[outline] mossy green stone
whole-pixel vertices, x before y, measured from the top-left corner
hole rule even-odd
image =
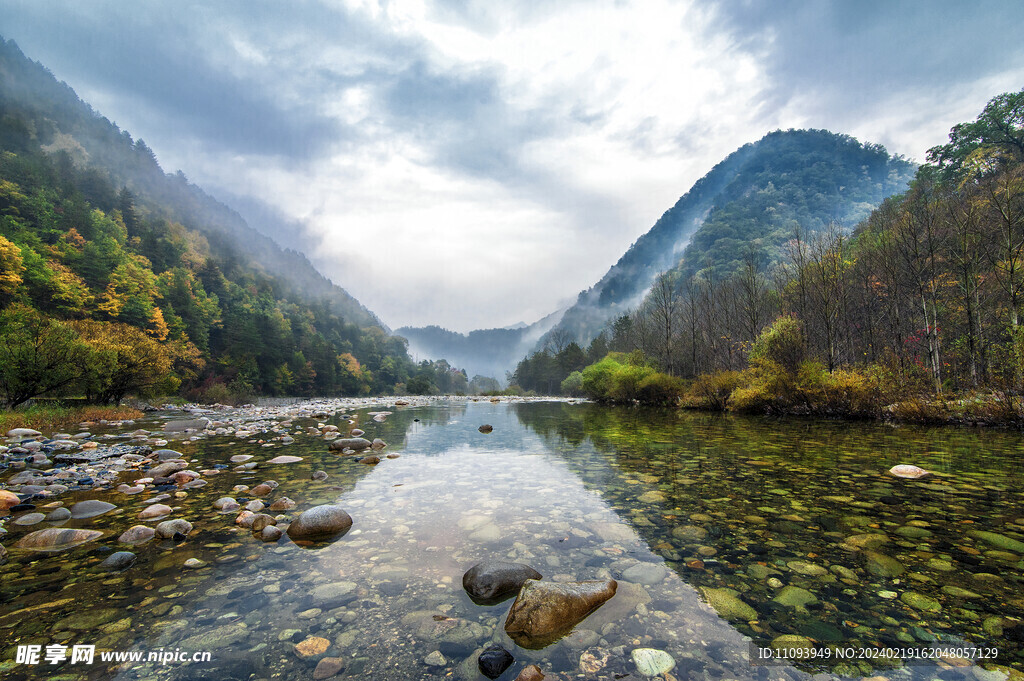
[[[798,587],[790,585],[783,588],[773,601],[787,607],[801,607],[818,602],[816,596],[808,590]]]
[[[905,592],[900,596],[900,600],[904,603],[915,609],[930,612],[941,612],[942,608],[940,603],[936,600],[925,595],[914,592]]]
[[[757,618],[756,611],[749,605],[744,602],[730,589],[701,587],[701,591],[709,605],[723,618],[749,621]]]
[[[869,573],[879,578],[890,579],[899,576],[905,572],[905,568],[900,562],[893,558],[877,552],[871,551],[865,551],[866,568]]]
[[[1019,554],[1024,554],[1024,542],[993,532],[985,531],[972,531],[967,534],[974,538],[985,542],[997,548],[1013,552]]]

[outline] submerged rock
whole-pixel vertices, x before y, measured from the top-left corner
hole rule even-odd
[[[54,552],[66,550],[94,540],[104,535],[102,531],[66,528],[49,528],[32,532],[22,537],[20,541],[15,544],[16,548],[47,552]]]
[[[486,424],[479,426],[478,431],[485,434],[493,432],[493,426],[489,424]]]
[[[290,510],[296,507],[298,503],[287,497],[281,497],[273,502],[269,507],[270,510],[275,511],[281,511]]]
[[[50,522],[59,522],[67,520],[72,517],[70,510],[64,507],[60,507],[55,509],[46,515],[46,520]]]
[[[734,590],[723,588],[700,587],[701,592],[707,602],[722,618],[748,621],[757,619],[756,611],[751,606],[740,599]]]
[[[70,509],[71,517],[77,519],[82,519],[89,518],[101,515],[117,508],[114,504],[97,500],[86,500],[74,504]]]
[[[1024,554],[1024,542],[994,532],[984,531],[971,531],[967,534],[975,539],[983,541],[997,548],[1006,550],[1019,554]]]
[[[138,518],[144,520],[155,519],[166,516],[173,512],[173,509],[166,505],[157,503],[149,506],[144,509],[139,513]]]
[[[312,540],[319,541],[337,538],[345,533],[352,525],[352,518],[341,506],[326,504],[311,508],[303,512],[289,525],[287,533],[292,540]]]
[[[152,539],[155,535],[155,530],[150,527],[142,525],[135,525],[130,528],[120,535],[118,539],[120,543],[135,545],[143,543]]]
[[[184,432],[190,430],[205,430],[210,423],[210,420],[206,418],[200,418],[196,419],[176,420],[167,422],[162,429],[166,432]]]
[[[907,479],[917,479],[925,477],[932,474],[931,472],[914,465],[900,464],[889,469],[889,473],[896,477]]]
[[[333,440],[328,447],[328,451],[342,451],[345,449],[351,449],[355,451],[360,451],[372,447],[372,442],[360,437],[353,438],[341,438]]]
[[[478,657],[478,668],[483,675],[490,679],[495,679],[501,675],[514,661],[513,656],[501,646],[496,644],[492,644],[483,650]]]
[[[110,555],[100,563],[99,567],[111,571],[119,571],[124,570],[130,567],[136,562],[137,558],[136,554],[125,551],[119,551]]]
[[[864,555],[866,563],[866,568],[869,573],[876,577],[887,579],[897,577],[905,572],[906,568],[896,559],[874,551],[865,551]]]
[[[214,508],[223,513],[229,513],[238,510],[240,507],[239,503],[232,497],[221,497],[212,504]]]
[[[532,580],[527,580],[522,587],[507,616],[504,627],[509,636],[521,647],[537,649],[542,648],[560,638],[615,594],[617,586],[616,580],[551,583]]]
[[[259,534],[260,539],[265,542],[276,542],[283,536],[283,532],[277,527],[272,525],[268,525],[261,530]]]
[[[636,648],[631,653],[631,657],[639,673],[645,676],[652,677],[665,674],[675,667],[676,662],[670,654],[661,650],[650,648]]]
[[[22,515],[15,520],[13,524],[21,526],[29,526],[37,524],[46,518],[45,514],[37,512],[33,512]]]
[[[301,462],[304,459],[301,457],[289,455],[281,455],[270,460],[265,463],[270,464],[284,464]]]
[[[182,519],[175,519],[164,521],[158,524],[155,529],[155,533],[158,538],[164,538],[183,539],[192,531],[193,527],[189,521]]]
[[[463,587],[474,601],[486,604],[495,604],[517,592],[526,580],[542,580],[542,575],[531,567],[525,564],[500,561],[483,561],[471,567],[463,576]]]

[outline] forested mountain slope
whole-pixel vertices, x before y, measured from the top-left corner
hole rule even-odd
[[[178,175],[164,174],[150,148],[98,114],[40,65],[25,58],[13,42],[0,42],[0,391],[8,403],[36,394],[82,394],[106,402],[127,394],[181,390],[213,399],[260,394],[334,395],[402,390],[416,369],[408,358],[404,339],[390,336],[372,313],[316,272],[301,254],[282,250],[249,228],[239,216]]]
[[[890,155],[879,145],[861,143],[851,137],[820,130],[773,131],[757,142],[743,146],[714,167],[669,209],[648,232],[642,235],[595,286],[581,293],[556,328],[585,343],[598,334],[611,320],[639,304],[659,273],[679,266],[687,274],[709,266],[720,276],[735,271],[752,250],[762,260],[777,260],[783,243],[791,238],[796,228],[810,233],[833,223],[850,230],[887,196],[905,189],[914,172],[914,164]]]

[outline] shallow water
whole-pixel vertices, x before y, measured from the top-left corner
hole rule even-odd
[[[1024,500],[1020,434],[791,420],[773,421],[559,403],[450,402],[397,410],[381,424],[358,412],[357,424],[401,456],[371,467],[330,451],[322,438],[299,433],[314,420],[295,420],[292,445],[269,447],[225,436],[170,444],[204,470],[246,452],[262,463],[285,452],[305,458],[297,464],[262,465],[255,473],[225,472],[171,505],[196,528],[184,542],[156,541],[134,548],[116,543],[152,493],[83,492],[62,497],[65,504],[96,497],[119,505],[117,511],[63,525],[106,531],[99,541],[54,555],[16,551],[0,570],[0,671],[4,678],[235,679],[312,678],[317,658],[301,659],[295,645],[312,636],[331,642],[323,655],[340,660],[339,677],[379,679],[477,678],[476,653],[493,640],[510,650],[517,661],[500,679],[512,680],[526,664],[538,664],[550,678],[640,678],[629,653],[640,646],[672,654],[675,679],[798,678],[821,672],[851,677],[999,679],[984,668],[1024,668],[1024,563],[1017,542],[1024,541]],[[501,627],[511,601],[488,607],[473,604],[461,587],[462,572],[487,557],[530,564],[550,581],[617,578],[619,592],[562,640],[537,652],[518,648]],[[353,516],[353,530],[327,545],[264,544],[211,506],[219,496],[247,497],[230,489],[268,479],[281,483],[270,499],[287,496],[299,503],[291,515],[316,504],[338,502]],[[30,665],[15,662],[17,645],[95,644],[99,650],[212,652],[211,662]],[[920,652],[937,643],[998,652],[995,662],[838,660],[826,651],[895,648]],[[820,658],[794,666],[751,664],[750,645],[766,647],[785,634],[810,638]],[[97,563],[118,549],[137,553],[136,564],[120,574],[100,571]],[[885,472],[896,463],[915,463],[937,474],[919,481],[898,480]],[[6,546],[48,523],[22,528],[7,522]],[[200,570],[182,567],[193,556],[209,564]],[[165,417],[134,425],[156,430]],[[315,469],[330,474],[324,482],[309,480]],[[476,430],[484,422],[495,426],[489,435]],[[327,421],[347,430],[348,418]],[[425,662],[436,651],[445,664]]]

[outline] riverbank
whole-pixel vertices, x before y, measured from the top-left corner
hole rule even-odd
[[[0,434],[16,428],[27,428],[45,431],[55,429],[68,428],[82,422],[110,422],[141,418],[143,412],[133,407],[111,406],[104,405],[70,406],[51,404],[37,404],[23,409],[0,411]]]

